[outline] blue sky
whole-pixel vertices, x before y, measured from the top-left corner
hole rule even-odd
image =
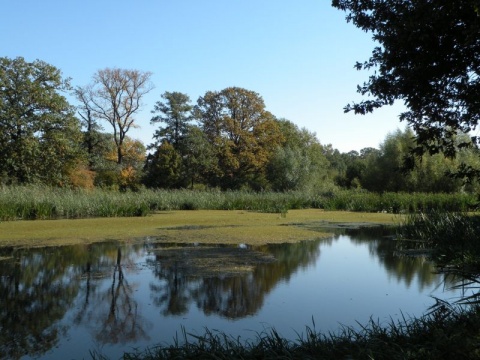
[[[257,92],[263,97],[267,109],[279,118],[286,118],[316,134],[322,144],[331,144],[343,152],[371,146],[378,147],[388,133],[406,127],[397,120],[401,105],[383,109],[371,115],[363,116],[343,113],[343,107],[348,103],[360,99],[355,87],[367,79],[368,74],[354,70],[355,61],[367,60],[374,45],[370,36],[345,21],[345,14],[331,7],[329,0],[88,0],[4,0],[2,4],[0,55],[12,58],[22,56],[28,61],[41,59],[61,69],[64,77],[71,77],[73,86],[87,85],[98,68],[114,67],[151,71],[155,89],[145,97],[143,110],[136,116],[140,128],[128,134],[150,144],[155,127],[149,124],[154,104],[165,91],[178,91],[188,94],[194,102],[208,90],[217,91],[230,86],[238,86]],[[106,123],[105,130],[111,130]]]

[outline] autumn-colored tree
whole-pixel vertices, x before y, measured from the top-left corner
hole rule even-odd
[[[151,73],[134,70],[130,70],[114,68],[107,68],[99,71],[93,77],[93,83],[86,87],[77,89],[77,98],[81,101],[84,112],[89,113],[92,118],[105,121],[111,125],[113,130],[113,137],[116,147],[116,160],[118,164],[122,164],[124,155],[124,141],[129,130],[137,126],[134,116],[142,106],[141,99],[154,88],[150,81]]]
[[[97,177],[96,181],[97,185],[124,190],[128,189],[137,190],[141,182],[142,174],[146,158],[146,149],[141,141],[126,136],[123,143],[123,158],[121,166],[117,162],[117,148],[110,136],[110,146],[108,151],[104,154],[104,158],[98,163],[97,170]]]
[[[257,187],[262,185],[264,180],[266,164],[277,146],[282,140],[282,135],[272,114],[265,110],[265,105],[263,99],[258,93],[238,87],[230,87],[218,92],[207,92],[204,96],[200,97],[195,108],[195,115],[208,139],[216,150],[220,173],[219,177],[210,179],[211,185],[218,185],[224,188],[239,188],[243,186]]]

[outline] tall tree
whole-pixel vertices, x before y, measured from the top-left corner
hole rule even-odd
[[[221,173],[219,185],[225,188],[238,188],[242,186],[251,186],[255,187],[262,186],[262,182],[265,175],[266,165],[270,157],[282,139],[282,135],[272,114],[265,110],[264,101],[258,93],[238,87],[230,87],[218,92],[207,92],[204,97],[200,97],[195,108],[195,115],[208,139],[216,148],[219,167]]]
[[[81,155],[79,145],[77,141],[80,137],[78,120],[74,116],[74,109],[60,92],[70,90],[69,79],[62,79],[61,71],[53,66],[39,60],[28,62],[20,56],[14,59],[3,57],[0,61],[0,180],[6,182],[26,183],[39,181],[44,183],[60,185],[68,181],[68,173],[76,167]]]
[[[112,68],[114,69],[107,68],[99,71],[93,76],[93,82],[90,86],[80,89],[83,93],[83,100],[80,99],[83,104],[84,108],[89,110],[92,117],[105,121],[111,125],[113,130],[113,138],[116,146],[117,158],[117,163],[122,164],[124,152],[124,141],[127,134],[130,129],[137,126],[134,115],[138,112],[142,105],[141,99],[154,88],[150,81],[152,73],[143,71]]]
[[[188,95],[178,92],[166,92],[160,96],[165,100],[165,102],[157,101],[154,107],[153,114],[158,114],[151,119],[151,124],[160,123],[166,124],[155,132],[154,137],[158,143],[165,140],[172,144],[175,148],[179,148],[183,139],[185,138],[189,124],[193,119],[191,112],[193,107],[190,103],[190,99]]]
[[[400,120],[406,121],[416,132],[417,147],[415,153],[420,154],[427,152],[432,154],[442,152],[448,156],[454,156],[458,148],[454,139],[458,132],[467,133],[477,128],[480,118],[480,2],[476,0],[414,0],[332,0],[332,6],[347,12],[347,20],[363,30],[373,34],[373,38],[379,45],[374,48],[371,57],[365,62],[355,64],[358,70],[376,70],[364,84],[358,87],[358,93],[372,97],[359,103],[349,104],[344,110],[362,114],[369,113],[380,107],[393,104],[397,100],[402,100],[408,109],[400,115]],[[472,135],[471,140],[459,145],[460,147],[470,145],[478,147],[480,138]]]

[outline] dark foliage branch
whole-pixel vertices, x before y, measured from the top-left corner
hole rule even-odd
[[[363,101],[345,106],[345,112],[353,111],[358,114],[366,114],[386,105],[391,105],[398,100],[402,100],[408,109],[400,115],[400,120],[405,121],[414,129],[418,146],[414,151],[415,155],[442,153],[449,157],[454,157],[459,148],[469,146],[478,147],[480,140],[475,134],[480,118],[480,0],[333,0],[331,5],[347,13],[346,20],[365,31],[371,33],[378,46],[373,49],[371,57],[367,61],[354,65],[359,70],[369,70],[372,74],[364,84],[358,87],[358,92],[368,98]],[[456,138],[458,133],[469,133],[471,141],[457,143]]]

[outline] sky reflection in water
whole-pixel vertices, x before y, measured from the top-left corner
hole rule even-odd
[[[229,247],[180,246],[153,244],[120,245],[113,242],[81,246],[37,249],[3,249],[0,255],[10,257],[0,262],[0,352],[5,358],[42,357],[51,359],[88,358],[90,349],[116,359],[125,351],[161,343],[171,343],[176,333],[181,335],[181,326],[191,333],[202,334],[206,328],[245,338],[255,338],[256,333],[273,327],[284,336],[295,341],[308,325],[322,331],[337,331],[340,325],[357,326],[356,321],[365,324],[371,317],[383,323],[402,316],[419,316],[435,301],[429,296],[450,299],[460,294],[443,289],[450,286],[441,275],[435,274],[432,264],[422,258],[401,258],[393,255],[392,240],[382,239],[382,229],[372,236],[367,229],[336,235],[330,239],[257,247]]]

